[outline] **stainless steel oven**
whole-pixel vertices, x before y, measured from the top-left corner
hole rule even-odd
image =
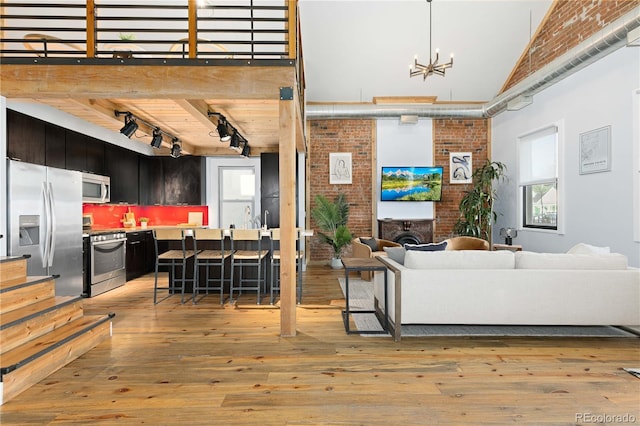
[[[90,297],[100,294],[125,284],[126,278],[126,234],[119,232],[113,233],[94,235],[90,237],[89,262],[89,280],[87,280],[88,287],[85,291],[86,295]]]

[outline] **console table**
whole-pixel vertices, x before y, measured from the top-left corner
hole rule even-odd
[[[351,330],[349,325],[350,315],[355,314],[376,314],[375,310],[350,310],[349,285],[349,272],[371,271],[384,271],[384,285],[385,299],[384,297],[385,312],[388,312],[387,305],[387,281],[386,266],[379,261],[377,257],[373,258],[341,258],[345,271],[345,310],[342,311],[343,320],[345,328],[347,334],[388,334],[388,319],[386,314],[382,320],[376,315],[382,326],[383,330]]]

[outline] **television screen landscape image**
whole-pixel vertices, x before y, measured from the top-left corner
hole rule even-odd
[[[439,166],[425,167],[393,167],[383,166],[381,177],[381,201],[440,201],[442,184],[443,167]]]

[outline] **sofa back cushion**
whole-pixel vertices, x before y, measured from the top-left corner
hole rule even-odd
[[[587,270],[599,270],[626,269],[628,265],[627,257],[618,253],[602,254],[598,255],[590,254],[547,253],[541,253],[522,251],[515,253],[515,265],[516,269],[561,269],[568,270],[572,269]]]
[[[408,250],[405,255],[404,267],[415,269],[513,269],[515,264],[515,257],[513,252],[509,251],[489,251],[467,250],[441,251],[434,252],[414,251]]]

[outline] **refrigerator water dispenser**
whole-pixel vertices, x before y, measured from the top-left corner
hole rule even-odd
[[[40,234],[40,215],[19,215],[19,246],[25,246],[38,245],[40,242],[39,236]]]

